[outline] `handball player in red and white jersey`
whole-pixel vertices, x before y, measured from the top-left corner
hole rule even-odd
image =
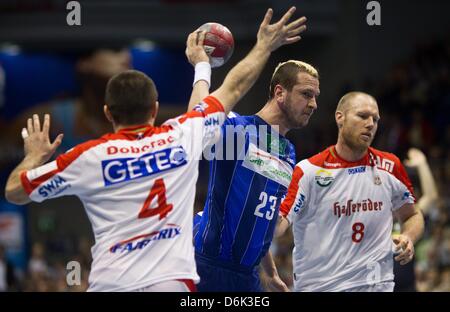
[[[393,291],[393,253],[397,254],[395,258],[402,265],[411,261],[414,255],[414,243],[421,237],[424,227],[423,215],[414,206],[415,200],[411,183],[401,162],[395,155],[370,147],[376,133],[380,117],[376,100],[370,95],[360,92],[351,92],[342,97],[334,114],[339,131],[337,144],[296,165],[287,195],[280,208],[281,212],[278,234],[282,232],[292,223],[295,245],[293,253],[294,287],[296,291]],[[401,234],[396,237],[391,237],[393,217],[401,222]]]

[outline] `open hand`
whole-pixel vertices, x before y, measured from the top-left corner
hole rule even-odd
[[[25,157],[27,158],[31,157],[37,160],[37,162],[42,164],[48,161],[62,142],[63,134],[59,134],[52,144],[50,141],[49,135],[50,121],[50,115],[45,114],[42,129],[41,128],[39,117],[37,114],[34,114],[32,118],[28,118],[27,123],[27,128],[23,128],[22,132],[22,136],[24,140],[24,145]]]
[[[410,148],[408,151],[408,159],[405,160],[404,163],[406,166],[411,167],[418,167],[423,164],[426,163],[426,157],[423,152],[418,149],[414,148]]]
[[[291,7],[277,23],[269,24],[273,15],[273,9],[268,9],[259,29],[257,36],[258,43],[266,46],[271,52],[277,49],[282,45],[291,44],[300,40],[301,39],[300,35],[306,28],[305,21],[306,23],[306,17],[302,17],[288,24],[287,23],[294,13],[296,9],[295,7]]]

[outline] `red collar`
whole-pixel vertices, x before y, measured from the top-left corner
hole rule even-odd
[[[345,166],[354,166],[365,165],[369,164],[369,150],[367,150],[364,156],[360,159],[356,161],[351,162],[344,159],[339,156],[336,150],[335,145],[334,145],[329,148],[330,155]]]

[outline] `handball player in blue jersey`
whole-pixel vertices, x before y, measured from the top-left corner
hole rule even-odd
[[[287,287],[279,277],[269,249],[277,222],[280,204],[287,191],[295,163],[295,155],[294,146],[284,137],[289,130],[306,126],[312,114],[317,108],[316,98],[320,95],[318,71],[309,64],[295,60],[291,60],[278,65],[273,74],[270,85],[268,101],[257,114],[249,116],[240,116],[231,112],[222,127],[222,139],[209,151],[210,167],[208,193],[203,212],[198,214],[194,220],[194,239],[197,269],[201,279],[197,287],[199,291],[262,291],[259,278],[259,267],[260,261],[269,278],[269,286],[272,290],[287,291]],[[208,157],[206,149],[203,156]]]

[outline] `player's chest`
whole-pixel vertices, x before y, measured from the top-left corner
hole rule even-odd
[[[385,173],[377,170],[374,171],[371,167],[362,166],[360,167],[332,170],[320,169],[316,171],[311,186],[315,203],[322,203],[334,205],[336,203],[351,202],[356,205],[356,209],[361,209],[370,203],[375,210],[380,206],[388,207],[391,203],[392,195],[392,188],[390,179]]]
[[[253,143],[250,143],[247,148],[244,156],[242,160],[239,164],[240,170],[244,172],[252,172],[252,180],[268,181],[272,181],[282,185],[286,188],[288,187],[292,177],[293,170],[293,166],[285,155],[274,154],[269,153],[266,149]]]
[[[358,167],[350,169],[326,170],[322,169],[317,171],[315,176],[311,183],[311,192],[312,196],[306,211],[307,216],[314,219],[320,219],[327,226],[333,226],[337,223],[347,224],[357,220],[369,223],[376,223],[391,217],[392,213],[392,186],[388,176],[385,172],[375,171],[370,167]]]

